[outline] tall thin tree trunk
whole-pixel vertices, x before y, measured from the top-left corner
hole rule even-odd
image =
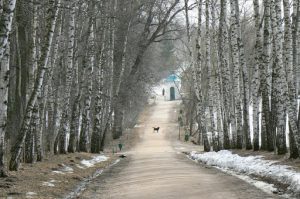
[[[208,0],[205,3],[206,26],[206,30],[205,34],[206,40],[205,44],[206,54],[206,60],[205,60],[208,73],[207,81],[208,87],[208,95],[209,105],[208,109],[209,111],[211,128],[212,136],[212,143],[215,148],[216,148],[217,145],[216,140],[217,135],[216,134],[216,127],[214,119],[213,97],[213,82],[212,73],[211,54],[211,50],[210,25],[210,11],[209,9],[210,5],[210,1]]]
[[[255,50],[256,48],[255,62],[252,83],[252,91],[253,111],[253,147],[254,151],[259,150],[259,95],[260,79],[260,75],[259,77],[260,72],[259,70],[262,63],[262,38],[260,21],[261,19],[259,11],[259,4],[258,0],[253,0],[254,12],[255,23],[256,33],[256,39]]]
[[[59,110],[58,112],[59,107],[58,104],[60,100],[59,93],[59,82],[55,81],[58,79],[60,72],[59,67],[60,69],[60,66],[58,62],[58,56],[59,48],[62,38],[62,28],[64,24],[62,19],[63,15],[61,13],[59,22],[57,23],[60,23],[56,26],[58,27],[55,44],[53,48],[53,55],[51,63],[52,64],[51,69],[53,78],[52,79],[51,77],[49,82],[50,86],[48,92],[49,98],[47,103],[48,123],[47,136],[46,134],[47,145],[46,149],[51,153],[55,152],[54,151],[54,144],[58,129],[57,127],[57,123],[59,115]]]
[[[230,76],[229,63],[228,65],[229,53],[228,55],[229,50],[228,33],[226,24],[227,14],[226,15],[227,9],[227,0],[221,0],[220,24],[219,27],[219,55],[221,72],[220,75],[222,75],[223,99],[222,110],[223,108],[222,114],[223,112],[223,136],[224,142],[223,140],[224,149],[229,149],[230,147],[229,132],[229,120],[230,103],[229,99]]]
[[[103,92],[103,86],[104,74],[103,63],[104,55],[103,57],[105,45],[106,28],[103,28],[102,35],[102,42],[101,49],[99,57],[99,61],[97,65],[97,85],[97,92],[95,101],[94,122],[93,130],[91,138],[91,152],[94,153],[98,153],[100,152],[101,142],[102,135],[101,134],[102,131],[101,126],[101,117],[103,109],[102,104],[103,106],[103,96],[102,98]]]
[[[240,96],[241,96],[243,109],[241,111],[243,116],[242,137],[243,146],[247,149],[252,149],[252,146],[250,136],[249,115],[249,93],[250,91],[249,86],[248,67],[246,61],[244,45],[244,42],[242,41],[241,28],[240,20],[239,15],[240,11],[239,6],[239,0],[235,0],[236,19],[237,23],[238,39],[237,37],[239,49],[239,56],[241,68],[241,73],[240,77],[241,79],[241,83],[240,88],[241,86],[240,93],[241,91]],[[238,144],[237,148],[240,148],[239,144]]]
[[[218,35],[216,28],[216,11],[215,13],[216,5],[217,0],[213,0],[212,2],[211,0],[211,23],[213,34],[211,38],[212,50],[212,60],[214,60],[214,62],[212,62],[212,68],[214,71],[215,76],[213,79],[213,73],[211,73],[212,76],[211,89],[213,101],[211,112],[211,117],[214,117],[214,111],[215,111],[217,119],[217,121],[214,125],[214,129],[213,148],[214,151],[219,151],[220,147],[220,141],[221,127],[222,117],[220,117],[219,112],[220,112],[220,108],[219,104],[222,99],[221,98],[220,86],[219,79],[220,78],[219,71],[218,49],[217,46],[217,33]]]
[[[90,113],[91,105],[92,89],[93,83],[91,78],[88,78],[93,76],[93,70],[95,62],[94,39],[95,39],[94,30],[95,27],[92,25],[89,31],[89,45],[91,49],[88,65],[86,76],[86,95],[84,101],[82,117],[82,123],[80,137],[79,146],[79,150],[84,152],[88,152],[89,151],[88,147],[90,134],[90,128],[91,122]],[[93,20],[91,22],[93,25]]]
[[[275,112],[276,118],[275,122],[277,134],[276,135],[276,148],[278,154],[284,154],[287,152],[285,134],[286,118],[286,114],[285,101],[287,96],[284,96],[288,93],[285,93],[286,89],[286,76],[285,70],[283,64],[282,49],[282,43],[283,39],[282,39],[281,10],[281,1],[274,1],[272,0],[273,4],[271,11],[271,17],[274,18],[272,24],[273,28],[273,32],[275,39],[276,43],[274,43],[275,49],[275,60],[273,70],[273,75],[274,81],[273,79],[274,84],[272,84],[272,90],[274,93],[274,97],[272,103],[275,103],[276,110],[271,110]]]
[[[272,151],[274,150],[273,145],[273,138],[272,133],[270,127],[270,112],[269,87],[270,89],[269,81],[270,75],[269,70],[271,66],[270,63],[270,54],[271,40],[270,7],[270,0],[265,0],[264,3],[264,29],[263,52],[263,56],[262,54],[263,63],[261,66],[260,71],[261,75],[260,82],[261,86],[262,106],[261,132],[262,136],[262,149]]]
[[[10,52],[10,47],[8,42],[7,47],[7,48],[2,59],[0,63],[1,63],[0,68],[1,66],[0,75],[0,86],[1,84],[0,95],[1,102],[0,111],[0,177],[5,177],[7,176],[6,167],[4,160],[4,156],[6,148],[5,138],[6,134],[7,118],[7,109],[8,95],[9,75],[9,64],[10,58],[9,60]]]
[[[298,59],[299,59],[298,54],[299,53],[298,46],[299,46],[298,41],[300,22],[300,5],[299,1],[293,1],[293,5],[292,24],[292,68],[289,70],[287,78],[289,86],[289,95],[291,102],[292,106],[297,109],[297,66],[299,62]],[[297,133],[297,132],[293,132],[293,131],[290,125],[289,137],[290,143],[290,158],[298,158],[299,156],[294,134]],[[299,125],[297,125],[298,129],[298,134],[299,134],[299,129],[300,129]],[[298,121],[300,121],[299,115],[298,117]]]
[[[75,30],[75,7],[74,2],[76,1],[71,1],[69,5],[70,9],[70,15],[68,27],[68,32],[69,38],[68,45],[67,66],[66,80],[65,91],[65,96],[63,107],[62,118],[60,126],[59,135],[59,152],[62,153],[67,153],[67,135],[69,134],[70,112],[70,111],[71,89],[73,77],[74,66],[73,62],[74,52]]]
[[[53,37],[57,19],[59,9],[60,5],[60,0],[54,1],[56,0],[50,0],[50,6],[48,10],[49,15],[47,22],[47,34],[45,38],[45,43],[43,47],[41,57],[39,61],[39,68],[38,68],[36,80],[34,85],[34,89],[27,104],[27,108],[26,109],[24,118],[22,122],[21,128],[17,136],[17,140],[15,145],[12,150],[12,156],[10,161],[9,170],[18,170],[22,151],[26,135],[28,133],[32,112],[34,106],[38,95],[41,91],[42,84],[48,63],[50,51],[51,50],[52,42]]]
[[[2,60],[5,54],[5,52],[9,43],[8,38],[9,40],[9,35],[11,31],[13,17],[16,3],[16,0],[9,0],[7,1],[6,2],[4,6],[3,4],[4,9],[2,9],[2,11],[0,19],[0,57],[0,61]]]
[[[239,81],[240,75],[240,67],[241,69],[239,54],[238,36],[237,17],[236,15],[238,14],[236,10],[235,0],[230,0],[231,12],[231,42],[232,54],[233,74],[234,82],[233,80],[234,87],[233,85],[234,91],[234,100],[235,114],[233,119],[236,120],[236,126],[237,138],[236,147],[238,148],[242,148],[242,120],[241,109],[240,98],[241,100],[240,93],[240,85],[239,87],[240,79]]]

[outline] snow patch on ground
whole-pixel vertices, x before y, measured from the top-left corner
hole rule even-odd
[[[76,164],[77,167],[81,169],[85,169],[86,168],[78,164]]]
[[[232,154],[232,152],[225,150],[217,152],[209,152],[201,154],[194,152],[190,152],[190,157],[194,160],[199,161],[211,166],[215,166],[221,168],[222,170],[238,172],[240,174],[249,175],[253,175],[270,179],[277,181],[284,184],[289,185],[288,190],[296,194],[300,194],[300,173],[294,171],[291,167],[284,165],[279,165],[274,161],[262,160],[263,156],[254,156],[242,157],[236,154]],[[256,184],[259,186],[266,186],[261,184]],[[270,191],[273,191],[271,187],[270,186]]]
[[[55,187],[55,185],[53,183],[49,182],[42,182],[42,185],[45,186],[51,187]]]
[[[227,169],[224,169],[220,168],[221,170],[234,176],[238,178],[248,182],[249,183],[262,190],[270,194],[272,194],[278,190],[276,189],[278,188],[274,187],[274,184],[270,184],[262,181],[257,180],[245,175],[242,175]],[[216,168],[218,168],[217,166]]]
[[[33,192],[27,192],[26,195],[37,195],[37,193]]]
[[[64,176],[65,173],[61,171],[59,171],[55,170],[57,171],[52,171],[52,173],[59,174],[63,174]]]
[[[35,198],[36,195],[37,197],[37,193],[33,192],[27,192],[26,194],[26,198]]]
[[[86,167],[88,167],[86,168],[92,167],[96,164],[101,162],[106,161],[110,158],[103,155],[99,155],[99,156],[92,157],[94,158],[90,160],[82,160],[80,163]]]
[[[74,169],[68,166],[64,165],[63,166],[61,169],[62,172],[69,173],[73,173],[74,170],[72,170]]]
[[[74,169],[73,171],[73,168],[70,167],[63,164],[60,165],[62,166],[58,169],[51,172],[53,173],[60,174],[73,173]]]
[[[118,159],[111,165],[114,165],[120,162],[120,159]]]
[[[55,187],[55,184],[53,183],[59,182],[61,182],[53,179],[49,179],[51,180],[47,182],[42,182],[42,185],[45,186],[51,187]]]
[[[145,125],[137,124],[133,127],[135,128],[139,128],[144,127],[144,126]]]
[[[101,175],[104,170],[102,169],[98,170],[96,170],[96,172],[91,176],[87,178],[86,178],[82,181],[80,183],[76,188],[75,190],[68,194],[65,198],[65,199],[69,199],[78,198],[81,193],[85,190],[87,185],[92,182],[92,180],[99,176],[100,175]],[[120,159],[117,159],[116,161],[107,167],[105,168],[108,168],[120,162]]]

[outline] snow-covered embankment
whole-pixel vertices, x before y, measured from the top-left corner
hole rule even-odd
[[[236,154],[232,154],[232,152],[225,150],[217,152],[210,152],[199,154],[201,153],[191,152],[190,154],[190,158],[206,164],[208,165],[217,167],[223,170],[228,170],[236,172],[241,174],[248,175],[253,175],[258,177],[270,179],[283,184],[288,185],[288,190],[296,195],[300,195],[300,173],[295,171],[291,167],[284,165],[274,164],[277,162],[273,161],[264,160],[262,156],[254,156],[242,157]]]

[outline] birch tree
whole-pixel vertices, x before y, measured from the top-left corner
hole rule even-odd
[[[213,143],[213,149],[214,151],[218,151],[221,147],[221,145],[222,141],[220,141],[222,132],[222,126],[221,128],[222,121],[220,103],[222,100],[220,81],[220,69],[218,57],[218,47],[217,45],[218,33],[216,29],[216,11],[215,13],[216,5],[217,1],[215,0],[213,2],[212,0],[211,15],[211,27],[213,32],[213,36],[211,37],[212,51],[212,57],[214,61],[212,61],[212,65],[213,65],[212,69],[214,69],[215,78],[214,79],[211,86],[212,92],[213,102],[215,107],[216,113],[217,118],[216,129],[218,133],[216,134],[215,135]]]
[[[290,152],[290,158],[297,158],[299,155],[297,148],[297,145],[295,139],[295,135],[299,135],[299,126],[297,126],[297,94],[296,90],[297,78],[297,74],[296,70],[297,64],[297,47],[295,42],[298,30],[297,19],[295,15],[293,17],[293,31],[292,29],[292,25],[290,17],[290,5],[289,1],[283,0],[284,10],[284,20],[285,24],[284,41],[284,58],[285,62],[284,63],[286,74],[286,79],[288,87],[288,99],[285,101],[291,103],[286,106],[290,107],[288,113],[289,122]],[[298,6],[299,2],[295,1],[293,7],[293,15],[297,13]],[[294,39],[293,37],[292,33],[294,35]]]
[[[0,97],[2,105],[1,104],[0,115],[0,177],[5,177],[7,176],[6,167],[4,159],[5,150],[6,150],[5,136],[6,132],[7,112],[8,92],[9,72],[9,51],[10,53],[9,45],[7,45],[7,48],[3,57],[1,61],[1,66],[0,64],[1,69],[0,74],[0,83],[1,87],[0,92]]]
[[[255,48],[256,52],[255,59],[254,72],[252,82],[252,94],[253,114],[253,143],[253,147],[254,151],[259,150],[259,115],[259,111],[258,113],[259,107],[259,91],[260,83],[259,78],[260,80],[259,73],[260,66],[262,63],[261,59],[262,51],[262,40],[261,27],[260,23],[261,19],[259,11],[259,4],[258,0],[254,0],[253,2],[254,10],[255,26],[256,32],[256,41]]]
[[[222,118],[223,116],[223,127],[224,141],[223,146],[224,144],[224,149],[229,149],[230,147],[229,132],[229,123],[230,125],[229,118],[229,112],[230,104],[229,100],[230,80],[230,72],[228,62],[229,56],[228,51],[229,53],[229,48],[228,33],[226,25],[227,17],[226,11],[227,7],[227,0],[221,0],[221,7],[219,23],[219,45],[218,43],[219,54],[221,73],[220,73],[222,81],[222,90],[223,100],[222,105],[223,113]]]
[[[84,100],[82,118],[82,123],[80,137],[79,146],[79,150],[84,152],[88,152],[89,151],[88,147],[89,141],[89,130],[91,122],[90,113],[91,106],[92,90],[93,83],[91,78],[88,78],[93,76],[93,70],[95,62],[95,58],[94,39],[94,27],[92,24],[91,27],[89,31],[89,41],[90,51],[86,75],[85,77],[86,81],[86,86],[85,91],[86,89],[86,95]],[[93,24],[93,22],[91,19],[91,23]]]
[[[0,60],[2,60],[5,54],[6,48],[7,50],[9,35],[11,30],[13,17],[16,3],[16,0],[9,0],[4,3],[1,15],[0,22],[0,31],[1,35],[0,40]]]
[[[235,109],[234,110],[235,116],[232,120],[236,120],[236,129],[237,135],[236,142],[236,146],[240,146],[239,149],[242,145],[242,131],[241,126],[242,128],[242,123],[241,119],[242,119],[241,109],[240,98],[241,100],[240,93],[240,74],[241,68],[240,64],[239,51],[238,41],[237,18],[236,16],[237,14],[235,2],[236,1],[232,0],[230,1],[231,15],[231,38],[230,42],[231,42],[232,57],[233,71],[234,75],[233,73],[234,82],[233,80],[234,96],[234,105]]]
[[[9,46],[9,35],[11,31],[13,16],[15,8],[16,0],[11,0],[4,3],[3,8],[1,15],[0,22],[0,60],[1,64],[0,81],[1,88],[0,95],[1,102],[0,117],[0,177],[4,177],[7,175],[5,169],[4,160],[5,144],[5,140],[7,120],[7,113],[8,93],[9,71],[9,55],[10,51]]]
[[[207,0],[205,3],[206,24],[206,30],[205,34],[206,40],[205,46],[206,44],[206,65],[208,72],[207,82],[208,86],[208,92],[209,108],[210,120],[212,136],[213,145],[214,149],[218,148],[217,140],[217,136],[215,120],[214,114],[214,110],[213,87],[213,74],[212,70],[213,70],[211,62],[211,43],[210,30],[211,32],[210,25],[210,1]]]
[[[70,12],[68,28],[68,40],[69,38],[68,44],[67,65],[65,92],[63,108],[61,124],[59,132],[59,152],[62,153],[66,153],[67,151],[67,136],[69,132],[70,116],[70,107],[71,89],[73,77],[74,64],[73,60],[74,60],[74,50],[75,28],[75,1],[70,1],[69,4]]]
[[[273,34],[276,42],[273,44],[275,48],[274,53],[275,59],[273,67],[273,83],[272,90],[274,93],[272,102],[274,105],[273,114],[275,114],[274,127],[276,127],[276,150],[277,154],[284,154],[287,152],[285,134],[286,110],[284,106],[286,97],[285,99],[284,93],[285,89],[285,81],[286,83],[285,76],[285,72],[283,64],[283,59],[282,55],[283,49],[282,44],[283,40],[282,36],[281,13],[281,1],[271,1],[272,5],[271,13],[273,30]]]
[[[265,2],[264,0],[264,28],[263,49],[263,56],[262,54],[263,63],[262,67],[260,69],[261,78],[260,78],[262,102],[262,118],[261,122],[262,122],[261,126],[262,142],[262,149],[267,149],[270,151],[274,150],[273,149],[273,136],[270,127],[270,106],[269,97],[270,93],[269,91],[270,89],[269,80],[271,76],[269,72],[271,67],[270,62],[271,39],[271,34],[270,7],[270,0],[266,0]],[[263,141],[264,143],[264,138],[262,137],[265,137],[267,143],[265,144],[268,146],[264,146]]]
[[[48,62],[50,50],[51,50],[53,36],[56,23],[59,9],[60,0],[55,1],[51,0],[49,3],[49,7],[48,12],[49,14],[47,22],[47,34],[45,38],[45,42],[42,50],[38,68],[37,75],[33,91],[28,102],[24,118],[22,122],[21,128],[18,134],[17,141],[15,145],[12,150],[12,156],[10,161],[9,170],[17,170],[19,166],[21,155],[22,150],[26,135],[28,132],[33,108],[36,102],[37,97],[41,90],[42,85]]]
[[[289,71],[288,69],[288,74],[287,78],[289,86],[289,95],[291,102],[291,103],[294,108],[298,106],[294,102],[297,101],[297,95],[299,88],[297,88],[298,76],[297,68],[299,61],[299,49],[298,51],[299,43],[298,39],[299,34],[300,20],[300,6],[299,1],[293,1],[293,5],[292,24],[292,67]],[[299,157],[299,153],[298,151],[299,145],[297,146],[295,139],[295,134],[292,129],[292,131],[289,135],[290,141],[290,158],[295,158]],[[298,116],[298,133],[299,135],[300,121],[300,111],[299,109]],[[291,117],[295,117],[295,114],[294,116]]]

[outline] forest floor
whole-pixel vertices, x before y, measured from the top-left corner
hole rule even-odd
[[[110,159],[98,163],[93,166],[89,167],[81,163],[83,161],[87,161],[98,155],[86,153],[71,153],[73,154],[59,155],[47,157],[44,161],[33,164],[23,164],[18,172],[10,172],[8,178],[0,178],[0,198],[58,198],[72,191],[77,184],[84,179],[89,177],[95,173],[98,170],[106,167],[116,160],[117,156],[110,154],[106,154],[104,155]]]
[[[9,177],[5,178],[0,178],[0,198],[60,198],[71,196],[73,194],[77,194],[79,188],[81,188],[83,182],[89,181],[96,176],[101,174],[103,170],[118,162],[120,154],[134,146],[139,140],[138,128],[131,129],[127,129],[121,138],[115,141],[110,140],[103,154],[79,153],[71,153],[63,155],[53,155],[45,157],[44,161],[31,164],[22,163],[18,172],[9,172]],[[124,144],[121,153],[118,148],[118,147],[119,142],[120,143]],[[144,111],[140,118],[142,120],[148,112]]]

